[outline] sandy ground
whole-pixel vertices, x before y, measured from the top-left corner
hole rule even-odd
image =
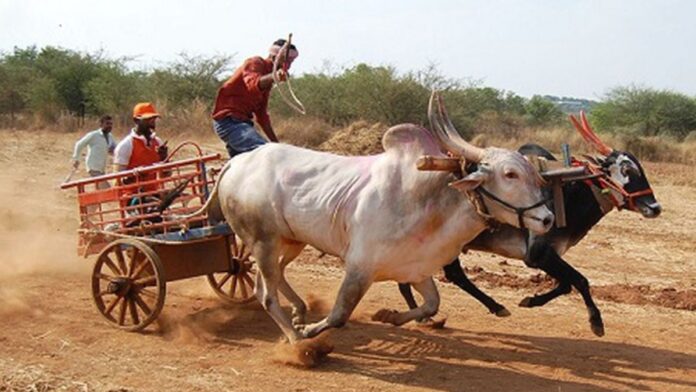
[[[68,172],[69,149],[78,134],[0,131],[0,201],[0,390],[86,390],[137,391],[175,390],[286,391],[479,390],[590,391],[620,390],[663,391],[696,390],[696,316],[694,298],[696,283],[696,200],[693,169],[677,165],[645,164],[664,211],[659,219],[649,221],[629,212],[613,212],[580,245],[570,251],[566,258],[591,280],[606,324],[606,336],[598,338],[591,333],[581,299],[575,292],[538,309],[523,309],[515,306],[522,298],[549,285],[517,261],[475,252],[463,258],[484,289],[511,310],[513,316],[499,320],[451,284],[439,283],[443,301],[440,313],[449,319],[444,330],[423,329],[413,325],[398,328],[371,322],[370,315],[382,307],[403,308],[395,283],[374,284],[348,326],[331,334],[335,352],[313,369],[296,368],[283,363],[290,353],[276,326],[257,304],[233,308],[220,305],[203,277],[169,284],[165,309],[158,323],[139,333],[120,332],[108,326],[94,308],[89,287],[89,274],[93,260],[75,256],[76,204],[74,193],[58,191],[57,185]],[[289,268],[288,279],[302,296],[314,296],[313,319],[323,316],[332,300],[343,272],[334,260],[309,249]],[[222,146],[210,139],[205,149],[220,151]]]

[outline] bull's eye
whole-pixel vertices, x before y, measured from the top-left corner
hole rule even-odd
[[[513,171],[506,171],[504,175],[505,175],[505,178],[510,179],[518,179],[519,177],[517,173]]]

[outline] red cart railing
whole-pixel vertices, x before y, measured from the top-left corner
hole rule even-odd
[[[183,220],[176,217],[195,211],[204,204],[214,183],[214,173],[206,171],[206,163],[221,160],[220,154],[203,155],[197,145],[187,142],[196,148],[199,156],[110,174],[78,180],[61,185],[61,189],[76,188],[77,194],[80,226],[78,248],[78,254],[85,256],[98,253],[109,240],[105,237],[112,233],[113,237],[128,236],[146,236],[188,229],[207,225],[208,217],[205,213]],[[173,154],[181,148],[177,147]]]

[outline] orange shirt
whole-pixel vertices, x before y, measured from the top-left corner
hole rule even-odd
[[[240,121],[251,121],[253,115],[262,127],[269,125],[270,121],[267,109],[270,89],[262,90],[259,86],[259,81],[262,76],[272,73],[273,63],[269,60],[258,57],[253,57],[246,60],[222,86],[218,91],[212,116],[216,121],[229,116]]]
[[[159,144],[157,138],[151,139],[149,144],[144,140],[140,138],[132,138],[132,152],[127,167],[129,169],[151,165],[160,161],[160,157],[158,152]]]

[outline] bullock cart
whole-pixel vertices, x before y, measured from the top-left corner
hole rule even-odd
[[[224,221],[218,221],[207,213],[187,218],[181,216],[196,210],[204,204],[215,181],[216,172],[206,166],[221,160],[219,154],[204,155],[199,147],[190,141],[178,146],[164,163],[151,166],[64,183],[61,189],[76,189],[79,214],[77,254],[85,257],[96,255],[90,279],[93,299],[98,311],[108,323],[115,327],[130,331],[141,331],[157,318],[163,308],[168,282],[205,275],[214,292],[227,303],[242,304],[254,301],[254,265],[250,258],[250,253]],[[192,150],[194,156],[172,160],[173,156],[183,156],[182,150]]]

